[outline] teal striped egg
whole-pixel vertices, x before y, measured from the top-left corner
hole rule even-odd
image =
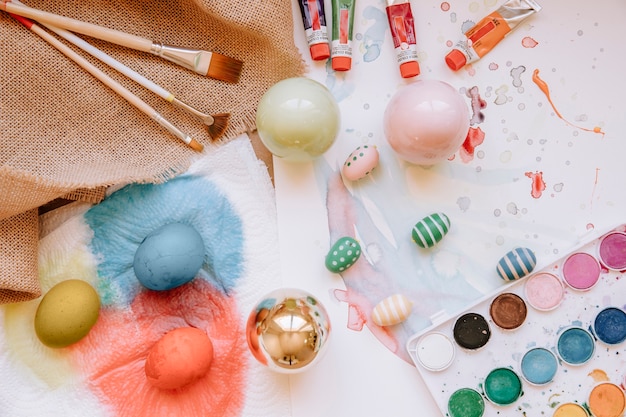
[[[530,274],[536,265],[536,257],[533,251],[527,248],[518,247],[506,253],[499,261],[496,268],[498,274],[504,281],[514,281]]]
[[[361,246],[356,240],[351,237],[346,236],[339,239],[332,246],[326,256],[325,263],[328,270],[335,273],[339,273],[344,271],[353,265],[357,261],[361,254]]]
[[[449,218],[443,213],[434,213],[425,217],[415,224],[412,230],[412,238],[415,243],[422,248],[431,248],[443,239],[444,236],[448,233],[451,224]]]

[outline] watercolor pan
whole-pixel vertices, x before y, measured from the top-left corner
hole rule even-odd
[[[412,336],[407,343],[407,349],[417,369],[444,416],[449,417],[535,416],[552,417],[578,416],[586,417],[594,415],[625,417],[626,398],[626,275],[613,267],[621,266],[621,242],[626,225],[622,225],[598,237],[591,238],[558,260],[538,269],[522,279],[503,285],[499,290],[480,299],[475,304],[452,316],[440,317],[428,328]],[[499,279],[494,271],[494,279]]]

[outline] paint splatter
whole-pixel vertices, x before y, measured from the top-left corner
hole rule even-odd
[[[496,63],[493,62],[489,64],[488,68],[492,71],[494,71],[498,69],[499,67],[500,66]]]
[[[598,125],[592,129],[587,128],[576,125],[570,122],[562,116],[556,107],[551,98],[548,84],[544,80],[539,77],[539,70],[535,69],[533,73],[532,80],[540,89],[545,95],[553,109],[556,115],[567,124],[575,128],[585,131],[600,134],[604,137],[605,134]]]
[[[471,199],[468,197],[459,197],[457,200],[457,204],[462,212],[466,212],[469,208],[471,203]]]
[[[480,145],[484,142],[485,134],[479,127],[475,128],[474,127],[470,127],[468,134],[463,144],[460,149],[460,156],[462,161],[466,163],[473,160],[476,147]]]
[[[533,48],[537,46],[538,44],[538,42],[534,39],[532,37],[526,36],[528,37],[524,37],[521,42],[523,47],[528,48]]]
[[[471,106],[473,115],[470,121],[472,125],[481,123],[484,121],[485,117],[481,110],[487,107],[486,101],[481,98],[479,90],[477,86],[474,86],[467,90],[466,94],[471,100]]]
[[[606,372],[602,370],[598,369],[594,369],[588,374],[595,382],[599,382],[608,381],[610,380]]]
[[[522,81],[521,76],[526,70],[526,66],[519,66],[512,69],[511,68],[510,74],[513,80],[512,82],[513,86],[514,86],[519,89],[522,85]]]
[[[365,51],[363,54],[363,62],[371,62],[378,58],[380,55],[384,41],[388,26],[386,14],[379,9],[368,5],[363,12],[363,18],[367,20],[373,20],[374,24],[366,30],[363,36],[363,41],[361,46]]]
[[[537,171],[534,173],[530,172],[526,172],[524,175],[532,180],[532,185],[531,196],[536,199],[540,198],[543,192],[546,188],[546,184],[543,178],[543,172]]]
[[[494,104],[498,105],[502,105],[505,104],[511,100],[509,99],[513,100],[510,98],[505,94],[508,92],[508,86],[504,85],[495,90],[496,95],[496,99],[494,100]]]
[[[450,10],[450,4],[447,2],[442,2],[440,7],[442,11],[446,12]]]

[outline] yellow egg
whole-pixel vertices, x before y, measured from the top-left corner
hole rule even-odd
[[[89,283],[75,278],[58,283],[45,294],[40,303],[35,314],[34,325],[37,336],[44,345],[54,348],[62,348],[77,342],[86,336],[98,319],[100,306],[100,300],[97,293]]]

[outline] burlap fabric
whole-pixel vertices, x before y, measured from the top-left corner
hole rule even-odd
[[[54,199],[74,193],[76,189],[100,189],[104,186],[130,182],[161,182],[184,171],[195,158],[197,154],[44,41],[2,12],[0,20],[0,302],[20,301],[39,296],[36,261],[37,229],[36,208]],[[291,3],[283,0],[266,0],[254,3],[231,0],[164,0],[112,2],[99,1],[23,0],[26,5],[119,30],[171,45],[214,51],[244,61],[240,82],[234,84],[207,78],[158,57],[82,36],[86,40],[171,92],[182,101],[210,114],[226,112],[231,114],[229,126],[221,140],[228,140],[246,131],[254,130],[256,105],[264,92],[278,80],[304,74],[305,64],[294,43]],[[205,125],[80,51],[97,66],[149,104],[168,120],[205,145],[208,152],[220,142],[211,143]]]

